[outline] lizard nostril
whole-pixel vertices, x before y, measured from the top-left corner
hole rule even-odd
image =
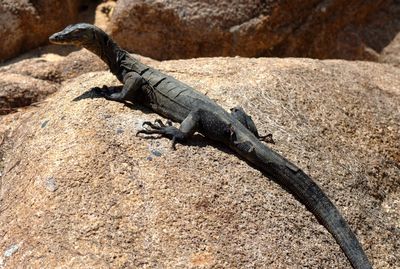
[[[58,38],[57,34],[54,34],[49,37],[49,41],[56,41]]]

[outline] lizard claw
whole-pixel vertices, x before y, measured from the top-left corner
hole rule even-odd
[[[156,125],[149,121],[146,121],[142,123],[142,127],[145,128],[136,132],[136,136],[138,136],[140,134],[149,134],[160,133],[159,130],[161,127]],[[146,126],[148,126],[152,129],[147,129]]]
[[[162,121],[161,119],[156,119],[154,122],[154,123],[159,125],[161,127],[166,127],[166,126]]]
[[[175,135],[172,139],[171,147],[175,152],[176,148],[176,145],[177,143]]]
[[[149,130],[143,129],[141,130],[140,130],[136,132],[136,136],[139,136],[139,134],[148,134],[147,131]]]
[[[275,141],[273,140],[273,136],[270,132],[270,134],[268,134],[264,136],[260,136],[257,138],[261,141],[264,141],[266,143],[275,144]]]
[[[146,125],[150,127],[150,128],[157,129],[166,128],[164,127],[172,126],[172,122],[171,121],[167,121],[165,125],[162,121],[163,120],[157,119],[153,122],[155,123],[151,123],[150,121],[146,121],[142,123],[143,128]]]

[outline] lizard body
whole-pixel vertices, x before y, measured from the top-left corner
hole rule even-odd
[[[358,240],[338,210],[315,182],[299,168],[261,142],[256,128],[251,118],[240,108],[234,108],[230,114],[208,97],[182,82],[155,69],[141,63],[125,51],[118,47],[107,34],[95,26],[88,24],[78,24],[69,26],[62,31],[54,34],[49,38],[52,43],[61,44],[71,44],[84,47],[101,57],[108,65],[111,71],[123,84],[121,92],[112,93],[106,89],[98,90],[106,99],[122,102],[126,101],[137,102],[149,107],[157,113],[177,122],[181,123],[179,129],[170,124],[144,122],[149,128],[140,131],[137,133],[158,134],[172,138],[174,148],[175,143],[187,139],[195,132],[200,132],[206,137],[224,144],[291,193],[312,212],[319,222],[333,235],[354,268],[361,269],[372,268]]]

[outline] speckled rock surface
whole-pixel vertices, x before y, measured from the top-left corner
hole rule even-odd
[[[0,173],[0,268],[83,268],[301,268],[350,268],[347,260],[332,237],[299,202],[272,181],[268,180],[225,148],[196,135],[188,144],[178,146],[176,151],[170,150],[170,141],[166,139],[150,140],[134,136],[141,122],[160,117],[138,105],[130,106],[98,98],[90,93],[90,87],[119,84],[109,72],[91,72],[64,82],[62,88],[45,102],[22,113],[14,113],[0,118],[2,128]],[[339,208],[358,236],[375,268],[399,268],[400,206],[399,162],[400,82],[397,68],[389,65],[363,62],[323,61],[300,59],[272,59],[216,58],[164,62],[146,61],[152,65],[192,85],[228,109],[239,104],[252,115],[261,133],[272,132],[276,143],[273,148],[297,164],[318,182]]]

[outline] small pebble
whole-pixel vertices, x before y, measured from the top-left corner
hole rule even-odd
[[[48,124],[49,120],[44,121],[41,125],[41,128],[47,127],[45,126]]]
[[[48,190],[52,192],[56,191],[58,188],[57,183],[55,181],[54,177],[50,177],[46,180],[45,185],[47,189]]]
[[[4,252],[4,256],[6,257],[9,257],[13,255],[19,248],[19,245],[17,244],[15,244],[11,246]]]
[[[151,151],[152,155],[157,156],[155,157],[159,157],[163,154],[161,152],[155,149],[152,149]]]

